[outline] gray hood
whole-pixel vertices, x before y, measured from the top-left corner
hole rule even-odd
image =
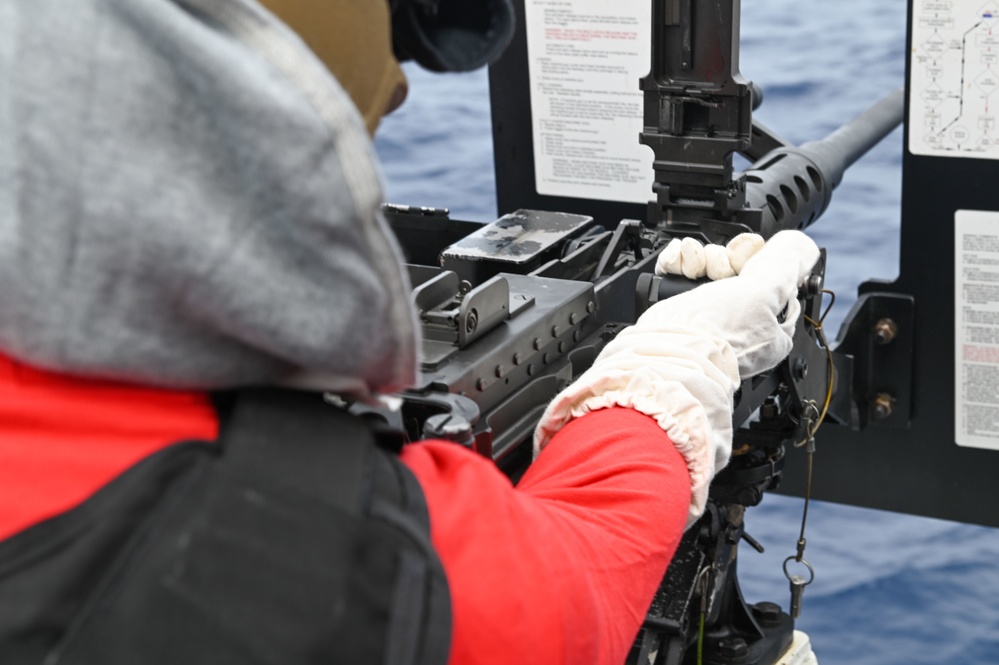
[[[415,373],[416,328],[397,246],[378,210],[382,197],[373,151],[362,121],[344,91],[294,34],[255,3],[243,0],[16,0],[0,3],[0,349],[22,360],[56,370],[164,386],[210,388],[277,382],[301,370],[326,376],[329,389],[385,392],[412,383]]]

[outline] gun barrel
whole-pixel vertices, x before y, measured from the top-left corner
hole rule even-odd
[[[831,200],[832,190],[840,184],[845,170],[901,123],[904,115],[904,91],[900,87],[868,109],[823,139],[807,143],[799,147],[781,147],[770,152],[755,163],[746,173],[746,201],[749,209],[759,211],[760,217],[752,227],[767,238],[780,230],[805,228],[815,222],[825,210]]]
[[[840,127],[824,139],[804,144],[799,149],[808,153],[827,170],[826,176],[834,186],[838,186],[844,171],[895,129],[902,122],[904,113],[904,86],[900,86],[868,109]]]

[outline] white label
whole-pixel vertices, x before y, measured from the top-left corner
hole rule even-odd
[[[909,149],[912,154],[999,159],[999,128],[996,124],[999,107],[999,0],[915,0],[912,17],[912,51],[910,55]]]
[[[638,143],[642,126],[642,94],[638,81],[650,71],[651,7],[647,0],[527,0],[525,5],[536,185],[538,194],[644,203],[652,198],[653,175],[653,150]]]
[[[955,439],[958,445],[999,450],[999,212],[959,210],[955,216]]]

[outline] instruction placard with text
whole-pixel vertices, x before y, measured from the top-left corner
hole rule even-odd
[[[999,212],[960,210],[955,213],[955,440],[958,445],[999,450]]]
[[[638,142],[642,126],[642,94],[638,82],[650,69],[651,10],[647,0],[526,0],[525,7],[537,193],[547,195],[643,203],[653,198],[651,187],[653,179],[653,152]]]

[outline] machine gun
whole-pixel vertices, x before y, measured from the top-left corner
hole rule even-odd
[[[689,236],[720,243],[745,230],[769,237],[781,229],[802,229],[819,219],[845,169],[902,121],[902,96],[899,90],[825,139],[795,148],[752,120],[751,114],[761,95],[738,71],[738,0],[694,5],[692,0],[653,2],[652,69],[643,80],[645,127],[640,140],[655,151],[655,195],[645,220],[625,219],[608,229],[586,214],[519,209],[487,225],[450,219],[445,210],[388,206],[385,212],[406,254],[423,331],[422,374],[419,384],[407,392],[396,422],[412,441],[427,437],[451,439],[493,459],[514,480],[527,468],[535,426],[548,401],[589,367],[606,343],[650,305],[696,285],[688,280],[653,275],[656,257],[671,238]],[[736,396],[734,456],[730,466],[714,480],[705,517],[686,534],[650,610],[628,662],[670,665],[693,662],[696,645],[709,663],[774,663],[792,642],[793,618],[774,603],[745,604],[736,579],[737,545],[745,538],[743,513],[780,482],[787,442],[807,441],[823,418],[860,429],[866,422],[870,399],[856,369],[865,362],[849,349],[831,352],[820,329],[824,257],[801,293],[803,317],[790,355],[776,370],[744,382]],[[743,172],[736,172],[732,155],[741,153],[752,165]]]

